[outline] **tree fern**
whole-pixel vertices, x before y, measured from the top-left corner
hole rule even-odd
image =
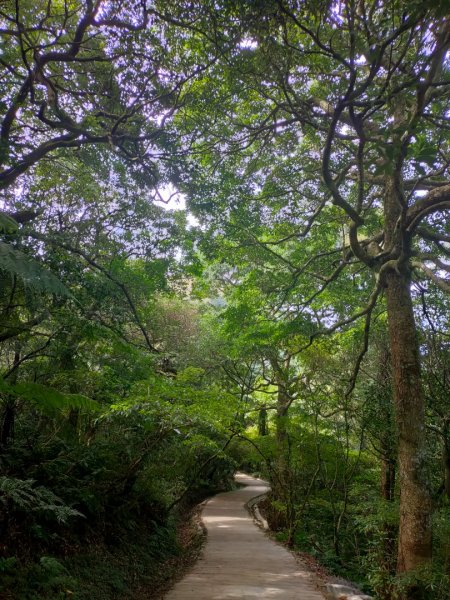
[[[16,220],[4,212],[0,211],[0,232],[2,233],[11,234],[17,232],[18,228],[18,224]]]
[[[12,275],[16,275],[22,279],[25,285],[39,291],[67,297],[71,296],[70,292],[62,282],[52,273],[46,269],[35,260],[12,246],[4,242],[0,242],[0,270],[4,271]],[[0,231],[1,229],[1,220],[0,222]]]
[[[42,486],[35,487],[35,481],[31,479],[24,480],[10,477],[2,476],[0,479],[0,502],[5,508],[9,508],[15,510],[39,512],[51,515],[58,523],[66,523],[70,517],[79,516],[85,516],[78,511],[73,509],[65,504],[62,499],[57,496],[50,490]]]
[[[78,409],[93,412],[100,410],[100,405],[95,401],[81,394],[67,394],[41,384],[29,382],[10,385],[3,380],[0,380],[0,390],[22,398],[32,403],[42,412],[46,414],[53,415],[59,412],[64,412],[73,409]]]

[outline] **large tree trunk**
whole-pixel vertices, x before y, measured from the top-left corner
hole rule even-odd
[[[424,395],[422,390],[419,355],[410,289],[410,282],[407,276],[391,271],[386,278],[387,287],[386,291],[392,366],[393,386],[398,436],[398,449],[400,492],[400,520],[397,567],[399,573],[414,569],[431,560],[432,547],[431,524],[431,498],[428,485],[426,470]]]

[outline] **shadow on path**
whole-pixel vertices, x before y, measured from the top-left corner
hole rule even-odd
[[[165,596],[165,600],[222,600],[243,599],[324,600],[322,594],[315,589],[313,576],[306,566],[302,566],[289,551],[274,542],[256,526],[245,507],[249,500],[267,491],[269,487],[266,482],[238,472],[236,481],[245,486],[235,491],[218,494],[208,501],[202,513],[202,519],[208,531],[208,539],[203,554],[191,571]]]

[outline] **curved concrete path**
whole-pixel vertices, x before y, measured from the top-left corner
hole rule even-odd
[[[234,599],[313,600],[324,600],[322,594],[315,590],[312,575],[306,567],[302,567],[289,551],[272,541],[254,523],[244,505],[252,498],[261,494],[268,490],[267,483],[243,474],[238,474],[235,479],[246,487],[235,491],[218,494],[207,502],[202,514],[202,519],[208,531],[207,543],[202,556],[190,572],[165,596],[165,600],[230,600]]]

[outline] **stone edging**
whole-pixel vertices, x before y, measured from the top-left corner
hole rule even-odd
[[[259,495],[252,498],[247,502],[245,506],[252,516],[253,516],[254,520],[259,527],[265,531],[269,531],[269,525],[266,519],[262,516],[260,511],[258,505],[261,501],[267,497],[267,492]]]
[[[333,583],[326,583],[324,592],[327,600],[373,600],[371,596],[363,594],[362,592],[355,587]],[[253,517],[256,524],[265,531],[269,531],[270,528],[266,519],[262,516],[258,506],[259,503],[267,497],[267,493],[263,493],[249,500],[245,506]]]
[[[372,600],[372,597],[364,594],[359,590],[355,588],[340,584],[326,584],[325,589],[326,589],[325,594],[327,600]]]

